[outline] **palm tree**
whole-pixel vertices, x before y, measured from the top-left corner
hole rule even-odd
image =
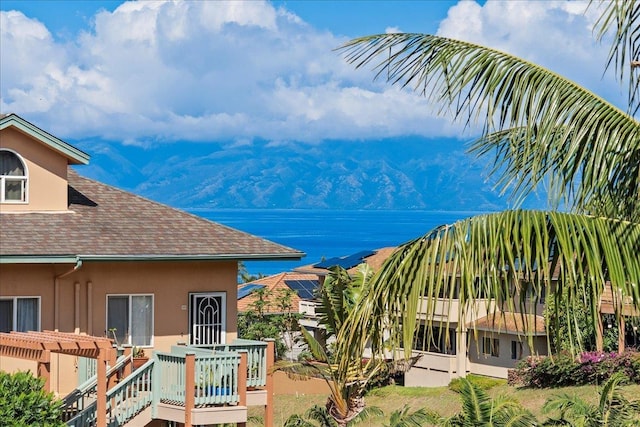
[[[330,389],[331,393],[327,400],[326,413],[338,427],[343,427],[362,417],[362,412],[368,413],[378,411],[374,408],[365,409],[364,396],[367,383],[385,367],[384,363],[375,360],[363,361],[361,352],[352,352],[350,348],[337,347],[333,354],[328,353],[324,345],[302,326],[301,333],[314,360],[304,360],[300,362],[282,361],[277,364],[276,369],[281,370],[296,378],[320,377],[325,380]],[[328,337],[349,329],[344,323],[353,308],[357,303],[360,293],[360,289],[367,286],[373,272],[368,265],[362,264],[353,278],[341,267],[332,268],[330,274],[319,291],[320,307],[319,324],[328,330]],[[311,408],[306,417],[317,420],[323,417],[324,412]],[[290,418],[290,425],[305,426],[303,417]],[[345,361],[337,365],[336,360]]]
[[[466,426],[489,427],[529,427],[538,425],[534,415],[512,398],[505,396],[499,396],[493,399],[477,385],[466,379],[461,379],[461,392],[462,411],[448,418],[443,418],[432,413],[429,422],[433,425],[448,427],[461,427]]]
[[[640,0],[597,2],[603,11],[595,32],[601,37],[613,30],[614,37],[609,63],[616,67],[618,78],[630,83],[629,108],[626,112],[578,85],[542,67],[503,52],[467,42],[423,34],[382,34],[352,40],[341,48],[349,62],[358,67],[373,65],[379,76],[391,83],[412,89],[452,112],[461,121],[483,120],[483,133],[472,145],[470,152],[493,159],[499,185],[518,200],[544,182],[548,185],[551,207],[563,202],[570,212],[516,210],[477,216],[432,231],[400,247],[375,276],[349,320],[351,332],[340,334],[337,342],[355,352],[371,342],[374,354],[382,354],[386,346],[403,347],[408,356],[418,322],[418,309],[426,314],[426,333],[432,335],[436,296],[443,295],[451,299],[456,295],[462,307],[474,307],[490,295],[503,312],[521,312],[525,328],[532,330],[535,326],[528,323],[526,297],[540,297],[545,290],[555,299],[555,310],[567,309],[566,324],[572,342],[578,334],[574,312],[586,309],[596,331],[602,330],[598,302],[608,282],[619,298],[631,297],[635,309],[640,308],[640,169],[640,123],[634,118],[639,102],[636,68],[629,69],[630,58],[634,68],[640,55],[640,40],[637,22],[640,18]],[[461,311],[458,321],[465,319]]]
[[[640,426],[640,400],[631,401],[625,398],[620,392],[618,386],[625,378],[623,374],[618,373],[611,376],[604,384],[600,393],[600,399],[597,405],[589,403],[579,397],[566,394],[557,395],[547,400],[543,407],[543,413],[560,412],[559,417],[549,419],[542,425],[553,426],[601,427],[626,426]]]

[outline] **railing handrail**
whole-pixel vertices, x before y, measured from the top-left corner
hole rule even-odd
[[[154,363],[154,359],[150,359],[132,373],[119,382],[116,386],[107,391],[107,399],[109,399],[119,392],[128,385],[132,382],[143,376],[150,368]]]

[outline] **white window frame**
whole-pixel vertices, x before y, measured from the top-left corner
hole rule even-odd
[[[14,176],[10,175],[0,175],[0,203],[7,204],[28,204],[29,200],[28,195],[28,181],[29,173],[27,164],[22,156],[18,153],[13,150],[6,148],[1,148],[0,152],[4,151],[9,152],[13,154],[18,157],[21,162],[24,169],[25,175],[20,176],[18,175]],[[5,190],[7,177],[11,181],[21,181],[22,185],[22,200],[5,200]]]
[[[500,357],[500,342],[499,338],[485,336],[482,341],[483,345],[482,351],[483,355],[493,357]]]
[[[21,299],[36,299],[38,307],[37,308],[37,331],[41,331],[41,296],[14,296],[10,297],[0,297],[0,301],[5,301],[9,300],[13,301],[12,326],[12,331],[16,331],[16,327],[18,322],[18,306],[17,301]]]
[[[188,294],[189,300],[188,320],[189,336],[189,345],[198,346],[208,346],[208,344],[192,344],[193,314],[194,307],[193,306],[194,298],[198,296],[205,296],[220,297],[223,308],[221,318],[221,342],[216,344],[226,344],[227,326],[227,320],[226,316],[227,312],[227,292],[191,292]]]
[[[150,344],[137,346],[143,348],[154,348],[155,332],[155,295],[152,293],[137,293],[129,294],[123,293],[125,294],[107,294],[105,302],[105,323],[107,330],[108,338],[114,338],[108,331],[109,322],[108,324],[109,313],[108,309],[109,305],[109,297],[128,297],[128,315],[129,321],[126,342],[120,342],[119,345],[131,345],[131,326],[132,317],[131,313],[132,307],[131,298],[136,296],[151,297],[152,304],[151,317],[151,331]]]

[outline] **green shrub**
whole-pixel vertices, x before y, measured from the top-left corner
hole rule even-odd
[[[44,380],[34,377],[30,372],[19,372],[11,375],[0,370],[0,425],[8,427],[28,426],[51,427],[61,427],[66,425],[61,421],[62,409],[62,401],[55,399],[54,394],[43,391]]]
[[[626,352],[622,354],[601,352],[585,352],[577,358],[565,353],[550,357],[533,356],[522,360],[514,370],[509,373],[509,384],[538,388],[559,387],[576,385],[597,384],[602,384],[615,373],[622,373],[628,382],[640,383],[640,354],[633,352]]]
[[[478,375],[469,374],[466,378],[470,383],[475,385],[484,390],[488,390],[494,387],[501,385],[505,383],[505,381],[500,379]],[[448,386],[449,389],[457,393],[460,393],[462,389],[462,382],[463,382],[461,378],[456,378],[451,381]]]

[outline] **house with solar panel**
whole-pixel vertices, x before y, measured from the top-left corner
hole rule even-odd
[[[413,343],[413,355],[419,358],[404,375],[404,384],[408,386],[445,386],[453,379],[470,373],[507,379],[508,370],[513,368],[522,358],[532,354],[547,354],[547,341],[543,315],[544,299],[531,301],[533,314],[522,319],[519,314],[501,312],[488,304],[479,304],[476,310],[468,310],[466,317],[461,324],[458,323],[460,306],[458,300],[441,297],[435,300],[436,314],[433,320],[436,329],[432,340],[425,340],[424,335],[424,318]],[[349,256],[332,258],[314,264],[296,268],[297,272],[318,275],[320,285],[332,266],[338,265],[355,274],[357,265],[365,261],[374,271],[378,270],[396,248],[384,248],[376,251],[363,251]],[[311,329],[314,325],[314,308],[317,302],[308,300],[305,304],[306,321]],[[533,335],[533,349],[528,348],[526,342],[524,322],[528,322]],[[467,332],[473,327],[477,332],[477,337]]]
[[[46,378],[48,390],[69,398],[67,414],[98,420],[96,425],[166,425],[167,421],[191,425],[246,421],[248,404],[263,404],[267,391],[247,395],[247,389],[259,390],[267,380],[268,343],[249,343],[237,340],[237,281],[239,260],[299,260],[303,252],[192,215],[81,176],[73,166],[89,164],[89,155],[14,114],[0,116],[0,369],[4,371],[29,370]],[[134,347],[150,360],[125,378]],[[225,387],[224,392],[207,385],[207,368]],[[254,367],[243,377],[241,348],[249,351],[249,363]],[[101,388],[107,376],[109,389]],[[77,420],[69,425],[84,425]],[[111,352],[112,347],[125,354]]]

